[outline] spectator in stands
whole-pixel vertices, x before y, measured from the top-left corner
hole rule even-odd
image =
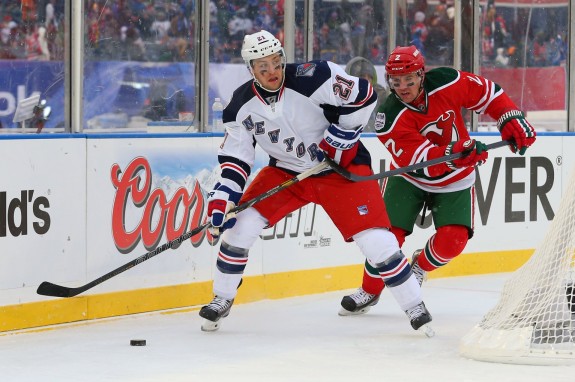
[[[539,67],[546,66],[547,60],[547,56],[545,42],[545,31],[538,31],[535,36],[532,47],[531,64],[530,66]]]
[[[337,36],[331,29],[327,23],[324,23],[320,29],[319,39],[320,53],[320,60],[332,61],[337,62],[337,57],[339,49],[340,43]]]
[[[170,39],[170,46],[173,48],[176,61],[181,61],[186,60],[189,58],[188,54],[192,52],[188,49],[190,45],[190,41],[193,41],[193,26],[183,12],[179,12],[174,14],[170,22],[170,28],[168,32],[168,35]]]
[[[355,55],[366,57],[369,53],[368,36],[373,35],[375,29],[374,22],[374,15],[373,8],[369,5],[363,5],[360,9],[357,17],[352,25],[352,41]]]
[[[448,27],[449,20],[434,12],[430,19],[429,30],[427,38],[424,43],[426,61],[431,65],[447,65],[453,52],[452,45],[453,47],[453,35],[450,35]]]
[[[23,24],[32,24],[36,22],[37,18],[37,13],[36,0],[21,0],[21,15]]]
[[[385,64],[384,58],[387,56],[386,51],[386,42],[383,35],[375,35],[372,40],[370,52],[370,61],[375,64]]]
[[[546,49],[547,57],[547,62],[549,65],[556,66],[564,64],[566,59],[566,52],[567,48],[560,34],[558,34],[555,38],[551,38],[547,43]]]
[[[227,63],[231,62],[231,57],[226,48],[227,46],[224,44],[221,45],[218,45],[214,46],[212,63],[213,62],[218,63]]]
[[[501,15],[497,14],[495,6],[489,6],[486,15],[484,25],[484,30],[485,36],[488,40],[488,56],[490,59],[494,59],[498,48],[502,47],[507,49],[508,42],[511,37],[507,31],[504,19]]]
[[[14,30],[19,26],[12,18],[12,16],[7,14],[3,17],[3,21],[0,25],[0,40],[3,47],[10,47],[13,39],[13,34]],[[7,54],[9,56],[12,54]]]
[[[501,68],[505,68],[508,67],[509,63],[509,58],[505,52],[505,48],[501,47],[500,47],[498,48],[497,49],[497,53],[494,62],[495,67]]]
[[[135,24],[137,20],[132,19],[128,26],[124,26],[121,28],[125,28],[125,36],[124,40],[125,48],[125,59],[132,61],[146,61],[146,48],[144,42],[141,37],[138,28],[136,28]]]
[[[59,21],[56,12],[55,4],[56,0],[49,0],[45,8],[45,25],[48,30],[54,24],[57,28],[57,25]]]
[[[241,43],[243,39],[244,35],[252,33],[253,27],[253,22],[247,17],[247,13],[245,8],[240,8],[232,17],[228,24],[228,26],[230,37],[233,41]]]
[[[156,12],[156,20],[153,21],[150,30],[155,36],[156,43],[165,43],[171,24],[167,17],[166,13],[162,11]]]
[[[425,51],[425,43],[429,32],[427,27],[424,22],[425,18],[425,14],[420,11],[415,13],[413,26],[412,24],[411,29],[411,43],[416,46],[421,53],[425,56],[426,52]]]
[[[46,27],[42,24],[36,24],[30,32],[26,36],[26,59],[30,61],[46,61],[50,60],[50,53],[48,50],[48,42],[46,39]]]
[[[226,0],[217,0],[217,24],[222,41],[227,41],[230,36],[228,25],[232,18],[232,16],[235,11],[232,4]]]
[[[254,21],[254,25],[258,25],[257,26],[258,31],[263,29],[269,31],[274,34],[277,28],[273,14],[270,7],[263,4],[259,7],[259,9]]]

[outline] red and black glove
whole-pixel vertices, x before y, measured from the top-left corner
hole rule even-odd
[[[471,139],[461,139],[461,140],[448,144],[445,151],[445,155],[448,155],[456,153],[462,153],[463,155],[459,158],[446,162],[448,167],[453,170],[461,168],[479,166],[485,163],[488,157],[487,147],[484,143]]]
[[[528,147],[534,143],[536,139],[536,133],[534,127],[524,118],[524,113],[518,110],[512,110],[503,114],[497,121],[497,125],[503,140],[508,140],[512,142],[509,146],[513,153],[519,152],[520,155],[524,155]]]
[[[324,133],[324,139],[320,142],[319,147],[322,151],[319,151],[317,155],[319,161],[323,161],[324,154],[328,156],[341,166],[343,167],[347,167],[355,157],[357,153],[358,147],[357,143],[360,137],[363,127],[360,127],[356,130],[349,130],[343,129],[332,123]]]

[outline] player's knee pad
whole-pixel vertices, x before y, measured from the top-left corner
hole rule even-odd
[[[250,207],[238,214],[236,224],[230,229],[225,231],[222,235],[222,241],[233,247],[244,248],[249,249],[255,243],[261,232],[267,225],[267,220],[255,209]]]
[[[449,225],[438,228],[436,233],[432,241],[432,251],[436,253],[440,257],[444,259],[449,260],[454,258],[463,252],[468,241],[468,228],[461,225]]]
[[[397,252],[399,251],[399,247],[398,242],[394,234],[392,234],[389,230],[376,228],[363,231],[353,236],[353,238],[364,255],[372,265],[374,265],[382,263],[388,259]]]

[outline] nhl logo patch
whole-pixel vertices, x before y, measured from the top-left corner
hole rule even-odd
[[[357,208],[359,215],[367,215],[368,213],[368,207],[365,205],[360,205],[362,206],[358,206]]]
[[[306,76],[310,77],[313,76],[316,66],[316,64],[312,63],[305,63],[298,66],[296,72],[296,76]]]

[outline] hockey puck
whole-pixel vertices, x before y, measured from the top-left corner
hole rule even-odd
[[[133,346],[146,346],[146,340],[142,339],[133,339],[131,340],[130,341],[130,345]]]

